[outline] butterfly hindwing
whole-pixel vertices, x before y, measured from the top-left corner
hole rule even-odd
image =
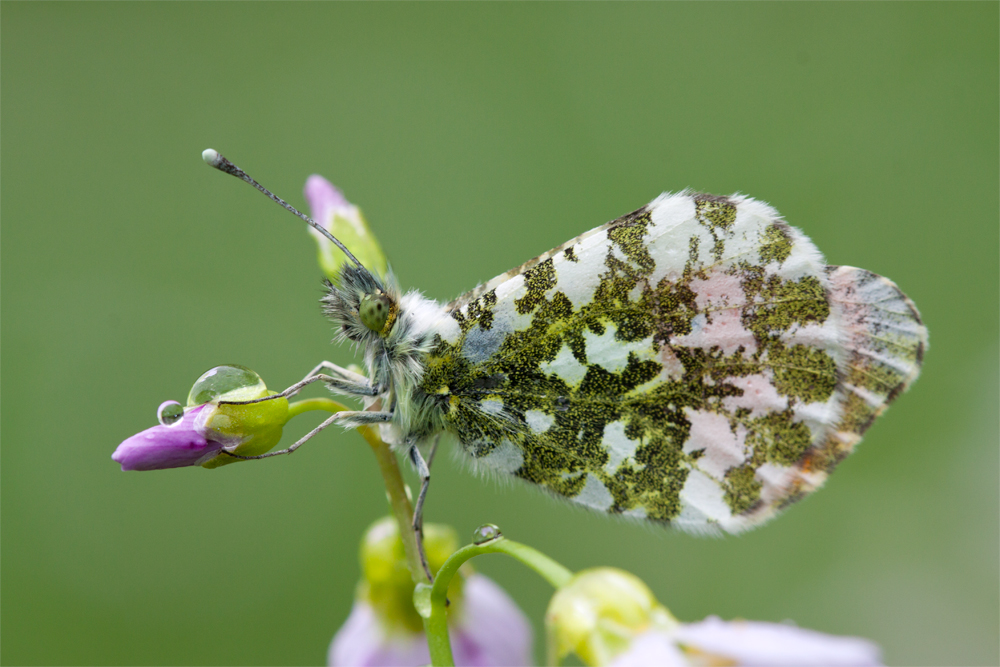
[[[738,532],[770,518],[777,510],[821,485],[830,469],[850,451],[872,419],[917,376],[927,335],[911,302],[888,280],[856,268],[827,266],[817,248],[767,205],[744,196],[721,197],[682,193],[663,195],[644,208],[595,229],[477,288],[449,306],[454,325],[428,361],[421,389],[443,400],[445,424],[480,469],[517,476],[585,506],[612,513],[645,518],[697,532]]]

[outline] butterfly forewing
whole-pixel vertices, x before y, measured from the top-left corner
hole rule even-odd
[[[767,205],[744,196],[721,197],[682,193],[663,195],[644,208],[595,229],[495,279],[455,301],[449,309],[455,324],[428,360],[421,389],[441,398],[446,426],[481,470],[514,475],[583,505],[606,512],[650,519],[696,532],[739,531],[761,523],[785,505],[821,486],[831,468],[849,453],[871,421],[917,376],[927,335],[912,304],[890,281],[860,269],[829,267],[807,237],[788,225]]]

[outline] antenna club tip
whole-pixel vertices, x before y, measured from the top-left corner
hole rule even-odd
[[[202,159],[210,166],[218,168],[223,162],[224,158],[214,149],[209,148],[202,151]]]

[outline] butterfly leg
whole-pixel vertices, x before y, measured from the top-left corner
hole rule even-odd
[[[412,524],[416,539],[419,557],[428,579],[433,582],[434,578],[430,570],[423,544],[423,506],[429,486],[430,476],[429,464],[422,455],[416,443],[412,443],[408,452],[410,458],[421,478],[421,488],[414,509]],[[436,448],[436,440],[430,451],[429,458],[433,460],[433,455]]]
[[[312,377],[322,376],[331,390],[337,393],[355,396],[363,396],[368,397],[377,396],[383,392],[381,388],[376,386],[365,376],[334,364],[328,361],[322,361],[309,373],[303,381],[308,380]]]
[[[326,375],[335,375],[340,376],[358,383],[367,383],[367,378],[363,375],[339,366],[328,361],[322,361],[305,376],[307,378],[320,374],[320,371],[327,371]]]
[[[381,391],[361,375],[335,365],[324,360],[308,373],[305,378],[279,393],[247,401],[219,401],[225,405],[247,405],[282,398],[289,398],[296,395],[306,386],[318,381],[324,381],[333,392],[354,396],[377,396]],[[330,375],[319,373],[320,370],[328,370]]]
[[[274,456],[292,453],[303,444],[332,424],[337,423],[349,427],[355,427],[367,424],[375,424],[390,421],[394,415],[390,412],[342,411],[334,414],[296,442],[286,449],[267,453],[255,456],[241,456],[225,449],[221,450],[232,457],[245,460],[252,460],[268,458]]]

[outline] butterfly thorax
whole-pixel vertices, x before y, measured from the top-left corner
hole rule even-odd
[[[439,342],[444,331],[455,324],[444,307],[414,291],[402,295],[394,276],[390,273],[383,279],[363,268],[347,265],[342,269],[337,283],[326,282],[327,291],[321,301],[337,332],[335,342],[349,340],[362,350],[369,380],[378,388],[383,410],[393,411],[393,420],[383,431],[383,437],[392,444],[411,444],[443,429],[440,413],[440,403],[419,389],[428,356]]]

